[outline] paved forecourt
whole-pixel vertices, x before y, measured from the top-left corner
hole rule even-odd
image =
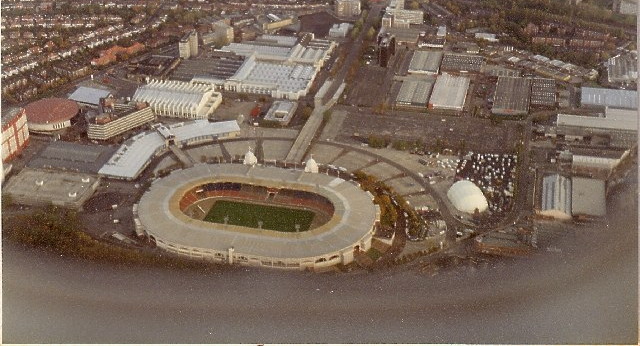
[[[354,252],[365,251],[370,248],[375,225],[380,219],[380,209],[372,202],[372,196],[351,182],[331,176],[271,167],[251,166],[236,164],[198,164],[191,168],[175,171],[166,177],[156,180],[141,199],[138,208],[139,219],[144,229],[160,248],[185,256],[208,259],[221,262],[295,269],[317,268],[353,262]],[[194,187],[217,182],[240,183],[267,187],[284,188],[315,193],[328,199],[334,205],[334,214],[327,223],[304,232],[282,232],[238,226],[212,223],[192,218],[182,212],[178,204],[183,196]]]

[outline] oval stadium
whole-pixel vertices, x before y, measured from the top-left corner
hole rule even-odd
[[[200,164],[191,168],[175,171],[163,178],[156,180],[142,197],[137,208],[136,224],[147,232],[150,239],[160,248],[180,255],[223,263],[291,269],[314,269],[353,262],[355,253],[369,250],[374,230],[380,219],[380,209],[372,202],[372,196],[353,183],[333,176],[279,168],[236,164]]]

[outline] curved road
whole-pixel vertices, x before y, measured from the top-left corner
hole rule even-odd
[[[566,235],[557,241],[563,253],[544,253],[534,258],[516,261],[499,261],[483,267],[462,266],[441,270],[439,275],[423,274],[414,267],[398,267],[390,270],[341,274],[316,274],[241,268],[225,272],[204,273],[130,267],[112,267],[62,258],[40,251],[23,249],[6,241],[3,245],[3,343],[217,343],[232,342],[255,343],[333,343],[344,342],[367,343],[392,342],[415,343],[582,343],[635,344],[638,338],[637,182],[610,198],[608,220]]]

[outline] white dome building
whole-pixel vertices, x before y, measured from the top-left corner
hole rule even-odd
[[[319,168],[317,162],[312,158],[314,157],[310,157],[309,160],[307,160],[304,171],[308,173],[317,173],[319,172]]]
[[[255,166],[258,162],[257,158],[251,150],[250,148],[247,153],[246,153],[244,157],[243,164],[246,165]]]
[[[477,208],[480,213],[486,211],[488,207],[488,203],[486,198],[480,189],[473,182],[466,180],[462,180],[453,184],[449,190],[447,196],[453,205],[460,211],[468,213],[474,213]]]

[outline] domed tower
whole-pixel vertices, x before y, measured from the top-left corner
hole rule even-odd
[[[250,147],[247,153],[246,153],[244,157],[243,164],[246,165],[255,166],[258,162],[257,158],[252,151]]]
[[[318,173],[319,170],[317,162],[314,160],[312,156],[306,162],[304,171],[308,173]]]

